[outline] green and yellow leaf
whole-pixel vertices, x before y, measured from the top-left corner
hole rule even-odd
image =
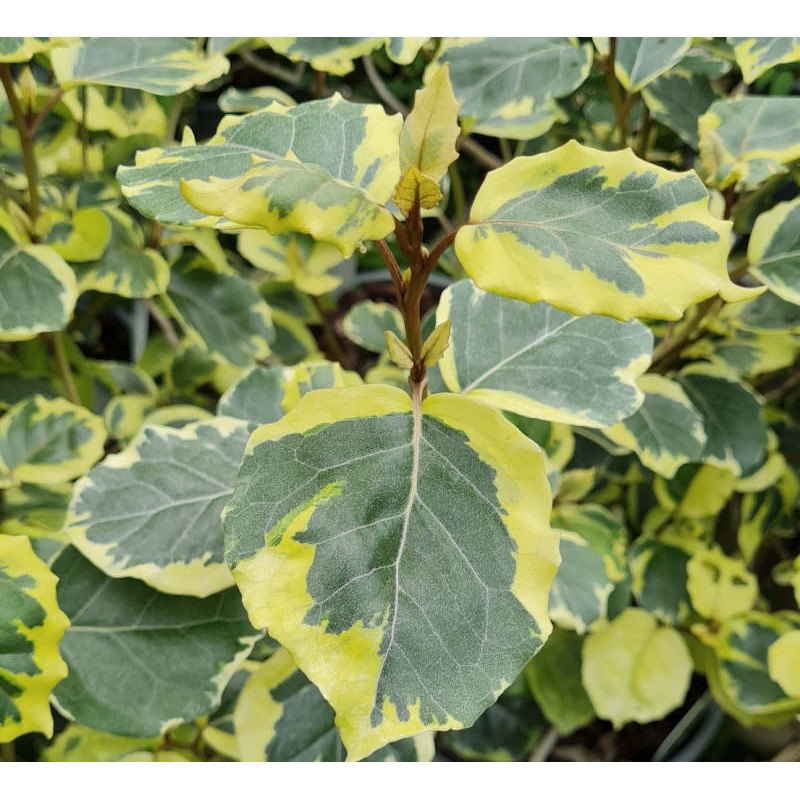
[[[0,480],[9,480],[13,483],[27,482],[31,483],[56,484],[78,477],[102,457],[106,434],[103,421],[87,409],[60,398],[49,399],[36,395],[15,405],[0,420]]]
[[[627,37],[618,37],[616,43],[616,51],[614,65],[615,74],[622,86],[630,93],[638,92],[681,60],[691,46],[691,37],[651,37],[647,38]]]
[[[758,586],[756,578],[747,568],[741,559],[725,555],[718,546],[708,548],[698,548],[693,554],[686,565],[687,577],[686,586],[693,606],[699,614],[709,619],[720,621],[745,613],[752,608],[758,596]]]
[[[265,37],[264,41],[271,49],[295,62],[306,62],[315,70],[341,76],[353,71],[355,59],[381,48],[386,40],[382,37]]]
[[[115,762],[132,753],[155,749],[162,741],[158,738],[140,738],[119,736],[72,723],[68,725],[41,754],[40,760],[46,762]]]
[[[233,579],[224,563],[221,512],[232,493],[236,475],[250,429],[243,421],[220,417],[209,421],[192,423],[180,429],[152,426],[145,427],[131,445],[118,454],[111,455],[77,482],[65,526],[73,544],[100,569],[110,576],[138,578],[161,592],[205,597],[233,585]]]
[[[769,287],[771,291],[788,302],[800,305],[800,198],[794,200],[778,204],[758,217],[751,233],[747,253],[752,273]]]
[[[347,337],[364,349],[380,354],[388,350],[384,332],[388,330],[404,342],[405,336],[403,317],[396,306],[385,302],[377,302],[370,300],[364,300],[352,306],[342,320],[342,326]]]
[[[221,111],[230,114],[244,114],[264,109],[276,102],[286,106],[293,106],[297,104],[291,96],[274,86],[262,86],[249,89],[239,89],[231,85],[218,97],[218,104]]]
[[[53,731],[53,721],[49,703],[50,695],[55,685],[67,675],[67,667],[59,653],[59,643],[70,622],[56,602],[56,579],[47,567],[35,554],[27,537],[0,535],[0,595],[2,602],[0,613],[0,722],[0,742],[8,742],[26,733],[41,732],[50,737]]]
[[[744,80],[747,84],[751,84],[767,70],[776,65],[800,61],[800,37],[728,37],[728,41],[733,47],[736,60],[741,68]]]
[[[550,495],[541,452],[498,413],[467,398],[441,394],[429,396],[415,413],[408,395],[387,385],[313,391],[279,422],[257,429],[248,443],[234,495],[225,512],[226,555],[253,622],[282,643],[336,711],[336,723],[350,759],[359,760],[385,744],[428,730],[469,726],[508,685],[548,636],[547,597],[558,559],[556,535],[549,528]]]
[[[600,718],[610,720],[616,729],[631,721],[643,723],[659,719],[682,704],[689,686],[692,670],[692,659],[681,635],[674,628],[658,626],[655,618],[643,609],[629,608],[604,627],[588,635],[583,646],[583,684],[595,710]]]
[[[442,377],[450,391],[463,393],[501,409],[545,420],[597,427],[605,427],[633,413],[641,403],[643,395],[636,386],[636,380],[648,366],[652,349],[652,333],[637,320],[625,323],[603,316],[574,316],[544,303],[531,304],[485,292],[466,279],[445,289],[437,311],[437,322],[451,321],[451,345],[439,363]]]
[[[710,518],[717,515],[734,492],[736,483],[736,475],[728,468],[716,466],[712,463],[704,464],[690,463],[681,467],[672,479],[665,479],[657,475],[652,485],[656,497],[662,508],[681,518],[696,519]]]
[[[727,270],[730,225],[712,216],[708,209],[708,193],[694,172],[674,173],[640,160],[629,150],[610,153],[594,150],[572,141],[559,148],[536,156],[520,157],[489,173],[475,198],[468,223],[459,232],[455,240],[456,254],[471,278],[485,290],[531,302],[545,300],[558,308],[578,314],[600,313],[626,320],[635,316],[678,319],[689,305],[718,293],[728,302],[751,298],[757,290],[740,288],[730,281]]]
[[[768,659],[768,671],[771,679],[775,681],[788,696],[800,699],[800,628],[783,634],[769,646],[767,653]]]
[[[70,218],[65,214],[48,209],[44,217],[39,217],[45,228],[41,233],[41,241],[49,246],[65,260],[80,263],[100,259],[111,237],[111,224],[105,214],[100,209],[89,207],[77,209]]]
[[[59,47],[72,41],[72,38],[64,37],[47,38],[43,37],[0,37],[0,63],[20,63],[30,61],[36,54],[48,51],[55,47]]]

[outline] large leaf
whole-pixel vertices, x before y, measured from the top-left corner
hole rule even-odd
[[[190,39],[174,37],[127,38],[123,37],[103,38],[98,36],[51,52],[51,60],[58,83],[64,89],[87,84],[96,84],[140,89],[159,95],[176,95],[220,77],[228,71],[229,61],[219,53],[205,57]]]
[[[223,559],[221,512],[231,494],[250,428],[242,421],[217,417],[206,422],[193,423],[178,429],[147,425],[127,449],[104,460],[77,483],[66,524],[71,540],[88,559],[110,576],[139,578],[160,591],[205,597],[232,585],[233,581]]]
[[[102,456],[106,433],[102,420],[86,409],[60,398],[49,399],[36,395],[15,405],[0,421],[0,487],[4,481],[55,484],[77,477],[82,474]]]
[[[226,556],[255,626],[269,628],[336,710],[336,723],[350,758],[357,761],[387,743],[428,730],[469,726],[519,673],[549,634],[547,596],[557,563],[557,538],[548,525],[550,498],[541,451],[498,413],[467,398],[441,394],[429,396],[416,413],[407,394],[385,385],[311,392],[279,422],[259,428],[249,441],[233,497],[225,511]]]
[[[651,37],[647,38],[627,37],[619,37],[616,41],[616,52],[614,66],[616,76],[625,89],[632,93],[639,92],[652,81],[678,62],[688,50],[691,45],[691,39],[680,37]]]
[[[701,163],[708,183],[721,190],[733,185],[739,192],[754,188],[771,176],[785,172],[787,165],[800,157],[800,97],[763,97],[749,96],[716,101],[699,120],[699,138]]]
[[[236,588],[203,599],[163,595],[134,579],[113,579],[102,573],[70,546],[54,561],[53,570],[59,578],[57,600],[72,622],[60,650],[69,667],[68,677],[60,683],[54,695],[59,708],[67,717],[83,725],[124,736],[152,737],[185,720],[192,720],[215,709],[229,677],[245,659],[259,635],[249,625]]]
[[[529,139],[545,133],[562,114],[554,99],[573,92],[587,78],[592,62],[592,54],[590,45],[578,45],[568,38],[506,38],[444,39],[439,53],[426,72],[426,81],[430,79],[443,61],[449,64],[450,76],[457,100],[461,103],[460,113],[467,131],[508,138]]]
[[[77,286],[74,274],[67,263],[49,246],[14,243],[0,227],[0,341],[13,341],[33,338],[39,332],[62,330],[70,320],[77,297]]]
[[[610,720],[616,729],[631,721],[643,723],[659,719],[673,709],[681,705],[688,689],[692,671],[692,660],[686,645],[678,632],[672,628],[659,626],[654,618],[643,609],[629,608],[607,626],[587,636],[583,649],[583,683],[598,716]]]
[[[330,761],[345,761],[346,751],[334,723],[334,712],[317,688],[297,668],[286,650],[281,648],[273,655],[247,680],[235,708],[234,721],[239,757],[244,761],[272,761],[287,762]],[[402,740],[386,746],[372,754],[367,761],[431,761],[434,753],[433,735],[426,731],[413,739]]]
[[[59,642],[69,622],[56,603],[55,577],[35,554],[27,537],[0,535],[0,742],[7,742],[26,733],[37,731],[52,736],[53,724],[49,703],[51,690],[67,673],[67,667],[59,653]]]
[[[635,451],[645,466],[661,475],[671,478],[682,464],[698,460],[706,442],[706,436],[701,417],[678,384],[658,375],[643,375],[637,382],[637,386],[644,394],[644,401],[635,412],[604,432],[613,442]]]
[[[728,42],[733,45],[736,60],[741,68],[745,82],[751,84],[766,71],[777,64],[789,63],[800,61],[800,37],[728,37]]]
[[[791,201],[778,204],[758,217],[753,227],[748,246],[748,260],[751,265],[751,272],[762,281],[769,286],[770,290],[788,302],[800,305],[800,198]]]
[[[182,259],[171,266],[168,296],[182,322],[210,351],[236,366],[249,367],[254,360],[266,357],[270,352],[269,343],[275,336],[269,308],[247,281],[235,274],[221,274],[205,265],[202,260]]]
[[[707,439],[699,461],[724,468],[737,476],[749,474],[760,465],[766,455],[767,433],[758,400],[735,375],[713,364],[695,363],[683,369],[678,376],[678,380],[692,404],[701,415]]]
[[[456,253],[470,277],[483,289],[532,302],[543,300],[575,314],[600,313],[626,320],[636,316],[678,319],[690,304],[718,293],[728,301],[750,298],[754,292],[731,284],[727,271],[729,224],[714,218],[708,210],[708,194],[694,172],[672,173],[636,158],[630,150],[609,153],[590,149],[572,141],[559,148],[536,156],[518,158],[489,173],[474,199],[469,221],[455,237]]]
[[[399,115],[388,117],[381,106],[349,103],[336,94],[331,99],[309,102],[290,108],[274,104],[267,109],[240,117],[224,119],[210,145],[149,150],[137,155],[137,166],[117,171],[124,194],[140,212],[163,222],[227,228],[262,227],[271,233],[302,232],[333,243],[347,256],[363,238],[382,238],[394,228],[391,214],[379,204],[388,201],[399,178],[398,139],[402,123]],[[183,189],[204,208],[201,212],[191,206],[182,195],[182,181],[190,182]],[[232,217],[224,216],[225,212],[211,210],[211,206],[228,206]]]
[[[574,316],[544,303],[531,304],[485,292],[466,279],[448,287],[442,296],[437,312],[437,322],[451,321],[451,343],[438,365],[449,391],[461,392],[500,408],[540,419],[602,428],[632,414],[641,403],[642,395],[636,386],[636,379],[648,366],[652,349],[652,333],[638,321],[623,323],[604,316]]]

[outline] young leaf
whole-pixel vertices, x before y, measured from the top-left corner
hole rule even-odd
[[[106,431],[102,420],[85,408],[71,403],[61,398],[49,399],[37,395],[19,403],[0,419],[0,481],[7,476],[15,482],[55,484],[78,477],[102,457]]]
[[[460,392],[505,410],[536,418],[603,428],[633,413],[642,401],[642,394],[636,387],[636,379],[647,367],[652,349],[652,333],[638,321],[624,323],[602,316],[577,317],[543,303],[531,304],[485,292],[466,280],[452,285],[445,290],[437,310],[437,322],[441,324],[449,318],[452,328],[451,345],[439,363],[442,376],[450,391]]]
[[[637,453],[643,465],[661,475],[671,478],[682,464],[699,460],[707,439],[701,417],[679,385],[659,375],[642,375],[637,382],[637,386],[644,394],[644,401],[637,411],[604,432],[612,441]]]
[[[692,660],[686,645],[678,632],[671,628],[659,626],[654,618],[643,609],[629,608],[603,628],[587,636],[583,649],[583,684],[599,718],[610,720],[616,729],[631,721],[643,723],[658,719],[681,705],[688,689],[692,671]]]
[[[229,61],[220,54],[204,56],[190,39],[158,37],[140,38],[115,37],[111,38],[94,37],[51,52],[50,57],[57,80],[62,89],[88,84],[96,84],[141,89],[157,95],[176,95],[226,74],[229,68]]]
[[[753,227],[749,241],[747,255],[751,266],[751,273],[769,286],[770,290],[788,302],[800,305],[800,198],[791,201],[778,204],[758,217]]]
[[[59,642],[70,622],[56,603],[56,578],[35,554],[27,537],[0,535],[0,642],[0,742],[8,742],[26,733],[37,731],[52,737],[53,723],[49,700],[52,689],[67,673],[67,667],[59,653]]]
[[[247,656],[260,635],[249,625],[236,588],[202,599],[161,594],[135,579],[112,579],[98,570],[70,546],[54,561],[53,570],[59,579],[57,594],[59,604],[70,618],[71,626],[62,641],[61,652],[69,668],[69,676],[58,685],[54,697],[60,711],[72,721],[122,736],[155,737],[182,721],[190,721],[215,709],[228,680]]]
[[[547,597],[557,561],[557,538],[547,524],[550,502],[542,452],[495,411],[465,398],[442,394],[429,396],[415,413],[409,395],[386,385],[311,392],[281,421],[258,429],[249,441],[234,495],[224,513],[226,556],[255,626],[268,627],[336,710],[336,722],[351,760],[361,759],[386,743],[429,730],[469,726],[515,676],[548,636]]]
[[[427,367],[431,367],[436,365],[450,345],[451,321],[446,319],[444,322],[437,324],[435,328],[425,341],[422,348],[421,355]]]
[[[162,592],[204,597],[233,585],[233,581],[223,559],[221,511],[232,493],[235,477],[249,433],[249,426],[238,420],[219,418],[191,424],[180,429],[146,426],[132,444],[121,453],[110,456],[77,482],[65,527],[74,545],[99,568],[113,577],[136,577]]]
[[[576,314],[600,313],[626,320],[635,316],[678,319],[689,305],[718,293],[728,301],[744,300],[758,291],[735,286],[728,277],[729,224],[714,218],[708,210],[708,193],[694,172],[673,173],[636,158],[630,150],[608,153],[587,148],[572,140],[558,149],[535,156],[518,158],[489,173],[475,198],[468,223],[459,232],[455,241],[456,253],[470,277],[483,289],[530,302],[542,300]]]
[[[384,333],[387,351],[390,357],[395,364],[402,369],[410,369],[413,365],[413,357],[407,345],[391,330],[386,330]]]
[[[769,177],[786,172],[788,164],[800,157],[800,97],[763,97],[751,96],[719,100],[699,120],[700,159],[707,183],[721,190],[733,185],[737,192],[755,188]]]
[[[745,83],[751,84],[766,71],[775,65],[800,61],[800,37],[778,37],[774,38],[760,37],[728,37],[728,41],[733,47],[736,60],[741,68]]]

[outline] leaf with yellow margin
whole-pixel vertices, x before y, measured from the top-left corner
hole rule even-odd
[[[384,37],[265,37],[263,41],[273,50],[295,62],[306,62],[315,70],[339,76],[352,72],[354,68],[354,59],[370,53],[382,46],[386,40]]]
[[[631,93],[639,92],[652,81],[676,64],[691,47],[691,37],[649,37],[645,38],[629,37],[618,37],[616,43],[616,50],[614,66],[616,76],[624,88]]]
[[[455,240],[456,254],[470,277],[484,290],[530,302],[541,300],[576,314],[602,313],[623,320],[638,316],[677,320],[689,305],[718,293],[728,301],[745,300],[759,291],[735,286],[727,275],[730,224],[713,217],[708,209],[708,193],[694,172],[673,173],[637,158],[630,150],[607,152],[590,149],[572,141],[559,148],[539,155],[517,158],[488,174],[475,198],[468,223],[459,230]]]
[[[770,677],[780,686],[787,695],[800,699],[800,629],[782,634],[775,642],[770,645],[768,652],[768,668]]]
[[[794,200],[778,204],[762,214],[757,218],[750,236],[747,253],[753,275],[769,286],[770,290],[788,302],[800,305],[800,198]]]
[[[44,216],[47,226],[47,230],[42,232],[41,241],[51,247],[64,259],[71,262],[85,262],[100,259],[111,237],[111,222],[99,208],[85,207],[76,210],[71,217],[48,209]]]
[[[755,576],[747,568],[741,559],[725,555],[717,545],[710,548],[701,547],[696,550],[687,563],[687,588],[693,606],[699,614],[709,619],[719,621],[745,613],[752,608],[758,596],[758,584]]]
[[[770,68],[778,64],[792,63],[800,61],[800,37],[728,37],[728,41],[733,47],[736,60],[741,68],[745,83],[751,84]]]
[[[550,497],[542,452],[497,412],[467,398],[443,394],[430,395],[416,411],[409,396],[397,388],[373,386],[313,391],[277,423],[258,428],[248,443],[234,494],[224,513],[226,555],[253,623],[280,641],[336,711],[336,723],[350,760],[361,760],[385,744],[426,731],[468,727],[515,678],[551,632],[546,599],[558,564],[557,537],[549,527]]]
[[[382,353],[388,350],[384,332],[389,331],[403,341],[405,337],[403,318],[396,306],[388,303],[365,300],[352,306],[342,320],[342,326],[347,337],[364,349],[377,353]]]
[[[30,61],[36,54],[48,51],[55,47],[60,47],[74,40],[69,37],[57,37],[53,38],[37,37],[0,37],[0,63],[20,63]]]
[[[0,653],[0,742],[8,742],[24,734],[36,731],[51,737],[53,730],[53,721],[49,703],[50,694],[57,683],[67,675],[67,666],[59,653],[59,643],[70,622],[56,602],[56,578],[35,554],[27,537],[0,535],[0,594],[3,600],[0,610],[0,638],[3,644]]]

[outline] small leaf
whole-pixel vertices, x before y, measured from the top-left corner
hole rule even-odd
[[[733,185],[737,192],[755,188],[769,177],[786,172],[787,165],[800,157],[800,97],[762,97],[750,96],[726,99],[715,102],[699,121],[700,159],[707,183],[721,190]]]
[[[436,208],[443,196],[438,183],[423,173],[418,168],[412,166],[405,170],[392,195],[392,202],[406,215],[417,203],[419,208],[424,209]]]
[[[642,609],[629,608],[603,628],[587,636],[583,649],[583,684],[599,717],[611,721],[617,730],[630,721],[644,723],[659,719],[683,703],[692,673],[692,660],[686,645],[678,632],[671,628],[658,626],[654,617]]]
[[[652,37],[648,38],[618,37],[616,45],[616,55],[614,64],[616,76],[625,89],[631,94],[640,91],[652,81],[678,62],[691,46],[691,39],[680,37]]]
[[[248,444],[233,497],[224,513],[226,556],[255,626],[267,626],[336,710],[338,727],[350,759],[359,760],[385,744],[427,730],[469,726],[518,674],[549,633],[547,598],[558,557],[556,537],[547,524],[550,503],[542,453],[497,412],[466,398],[443,394],[430,395],[415,414],[408,394],[385,385],[311,392],[279,422],[257,429]]]
[[[155,737],[149,739],[119,736],[72,723],[65,728],[41,754],[40,760],[46,762],[111,762],[120,760],[124,756],[139,751],[155,749],[162,741]]]
[[[233,580],[223,561],[221,511],[232,493],[236,474],[249,433],[249,427],[238,420],[218,418],[190,424],[180,429],[146,426],[132,444],[122,452],[108,457],[77,482],[65,527],[74,545],[99,568],[113,577],[137,577],[159,591],[204,597],[233,585]]]
[[[96,37],[52,51],[50,57],[57,80],[62,89],[88,84],[96,84],[141,89],[157,95],[177,95],[222,76],[229,70],[229,61],[221,53],[205,57],[188,38],[132,38],[120,37],[108,38]]]
[[[379,37],[265,37],[264,42],[275,51],[295,62],[306,62],[315,70],[339,76],[347,74],[354,69],[354,59],[370,53],[384,45],[385,38]]]
[[[16,481],[47,484],[55,484],[80,476],[102,456],[106,435],[105,426],[100,418],[81,406],[75,405],[61,398],[48,399],[38,395],[19,403],[0,419],[0,479],[5,473]]]
[[[67,675],[67,667],[59,653],[59,644],[69,621],[56,602],[56,578],[35,554],[27,537],[0,535],[0,595],[2,599],[0,610],[0,725],[0,742],[8,742],[24,734],[36,731],[52,737],[53,721],[49,703],[50,694],[56,684]]]
[[[466,280],[452,285],[445,290],[437,310],[437,323],[449,319],[452,326],[451,345],[440,362],[441,374],[450,391],[458,391],[505,410],[540,419],[598,427],[604,427],[634,412],[643,398],[634,381],[648,365],[652,348],[652,333],[638,321],[624,323],[602,316],[574,316],[544,303],[531,304],[485,292]]]
[[[65,260],[79,263],[100,259],[111,237],[111,225],[107,217],[100,209],[88,207],[77,209],[70,219],[59,219],[59,215],[53,214],[47,232],[42,236],[42,241],[47,244]]]
[[[758,596],[758,585],[755,577],[740,559],[726,556],[718,546],[710,548],[698,548],[687,563],[687,588],[693,605],[699,614],[709,619],[720,621],[745,613],[752,608]]]
[[[421,355],[426,366],[431,367],[435,365],[441,358],[450,345],[450,341],[451,321],[449,319],[436,325],[435,329],[428,337],[424,343],[422,348]]]
[[[0,37],[0,63],[20,63],[30,61],[36,53],[46,52],[55,47],[59,47],[72,41],[72,38],[60,37],[55,38],[37,37]]]
[[[770,646],[768,650],[768,667],[770,678],[776,682],[788,696],[800,699],[800,630],[795,630],[783,634],[774,642]]]
[[[778,204],[758,217],[753,227],[749,241],[747,254],[752,274],[769,286],[770,290],[788,302],[800,305],[800,198],[795,200]]]
[[[161,594],[135,579],[112,579],[99,571],[74,548],[69,546],[55,561],[52,569],[59,578],[57,600],[72,622],[62,642],[61,651],[70,673],[56,688],[55,697],[60,712],[79,724],[123,736],[156,737],[180,722],[193,720],[216,709],[229,678],[245,659],[260,635],[249,626],[236,588],[202,599]]]
[[[384,333],[386,343],[387,351],[390,357],[395,364],[402,369],[409,369],[413,367],[413,357],[407,345],[391,330],[386,330]]]
[[[488,174],[476,196],[468,223],[460,229],[455,241],[456,254],[471,278],[485,290],[531,302],[542,300],[576,314],[602,313],[624,320],[635,316],[678,319],[689,305],[718,293],[727,301],[745,300],[759,291],[735,286],[728,277],[729,224],[713,217],[708,210],[708,194],[694,172],[673,173],[636,158],[630,150],[609,153],[590,149],[572,141],[554,150],[534,156],[517,158]]]
[[[342,321],[344,332],[350,339],[361,347],[372,352],[381,353],[386,351],[387,343],[384,332],[388,330],[398,338],[404,337],[404,325],[403,318],[397,307],[388,303],[366,300],[356,304],[347,312]]]
[[[728,37],[728,42],[733,46],[736,60],[741,68],[745,83],[751,84],[766,71],[775,65],[800,61],[800,37],[778,37],[774,38],[760,37]]]
[[[713,464],[703,464],[692,463],[681,466],[673,478],[666,480],[657,475],[653,483],[653,489],[660,506],[669,511],[674,511],[677,518],[702,519],[716,516],[720,512],[735,490],[736,476],[729,468],[718,467]]]

